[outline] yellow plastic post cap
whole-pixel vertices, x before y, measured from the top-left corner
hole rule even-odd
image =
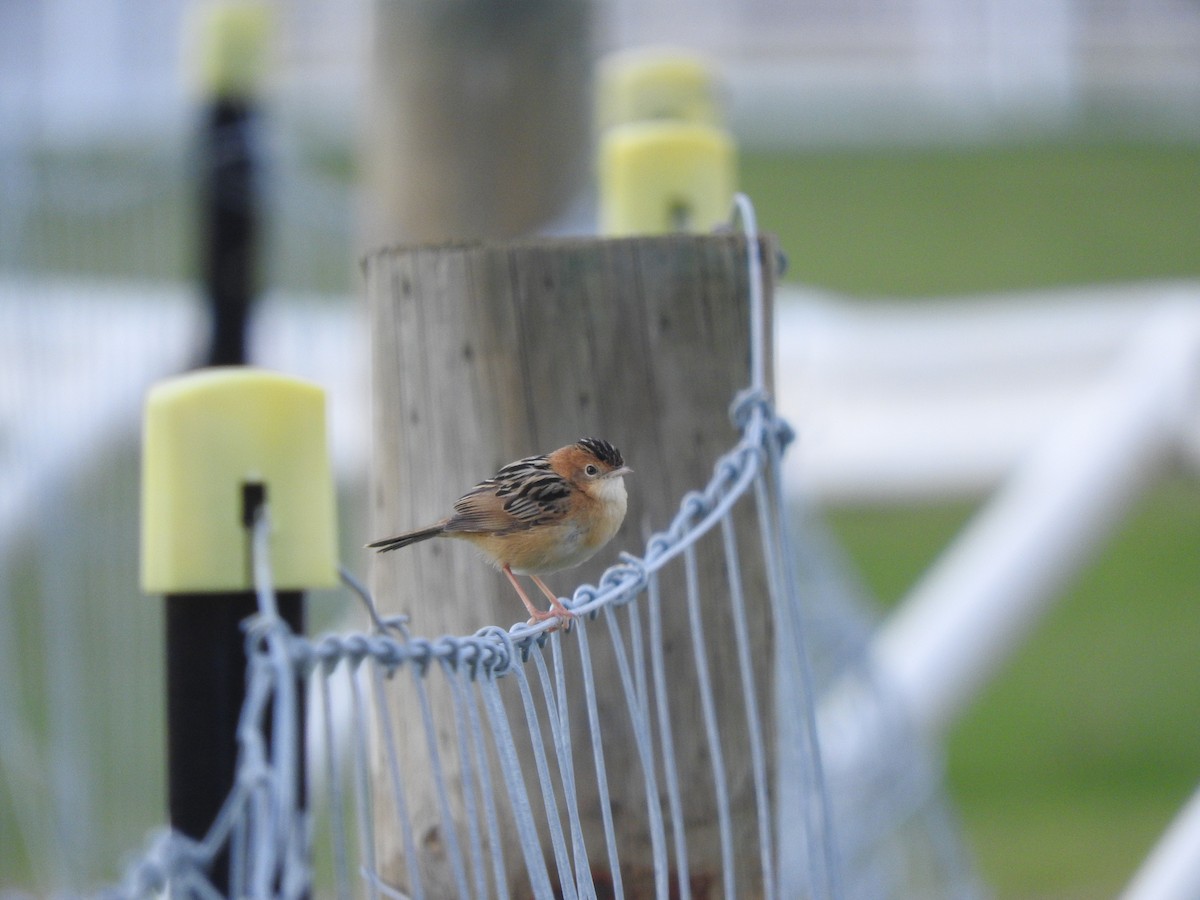
[[[141,583],[146,593],[201,593],[248,590],[253,587],[248,535],[243,519],[245,485],[262,484],[270,523],[270,556],[275,588],[291,590],[330,586],[337,582],[335,494],[326,437],[324,391],[313,383],[247,366],[207,369],[158,383],[148,394],[144,415],[141,510]]]
[[[724,130],[712,126],[680,122],[637,122],[612,128],[603,136],[600,149],[600,230],[607,235],[657,234],[679,231],[706,232],[729,219],[735,190],[736,155],[732,140]]]
[[[619,51],[606,57],[599,66],[597,76],[596,117],[599,130],[635,121],[670,119],[717,126],[722,124],[721,100],[713,66],[703,57],[691,51],[668,47],[647,47]]]
[[[261,0],[209,0],[197,7],[188,26],[192,47],[191,56],[199,89],[210,96],[252,98],[263,80],[267,69],[267,52],[272,29],[272,17],[270,7]]]

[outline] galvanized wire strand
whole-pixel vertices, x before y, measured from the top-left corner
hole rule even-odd
[[[515,821],[523,857],[534,895],[539,900],[552,900],[553,895],[523,777],[505,710],[495,679],[489,676],[480,680],[485,709],[495,737],[495,744]]]
[[[462,818],[465,823],[471,875],[474,888],[473,896],[486,897],[486,880],[482,839],[479,827],[480,817],[477,811],[476,782],[473,763],[475,758],[468,745],[470,729],[466,707],[472,700],[469,689],[456,664],[442,657],[439,661],[444,676],[450,687],[453,717],[459,764],[460,790],[463,812]]]
[[[739,673],[742,686],[752,769],[759,840],[764,900],[772,900],[776,894],[774,859],[774,847],[771,828],[765,754],[761,721],[758,705],[758,686],[754,683],[750,642],[746,624],[745,604],[736,538],[732,520],[727,518],[722,520],[721,527],[729,586],[734,638],[737,651]]]
[[[748,284],[750,304],[750,390],[757,392],[766,391],[766,340],[764,288],[756,216],[752,202],[745,193],[736,193],[734,200],[734,222],[740,224],[747,243],[747,254]]]
[[[491,862],[491,873],[497,897],[503,897],[507,883],[502,840],[494,789],[487,760],[487,749],[479,713],[476,691],[469,690],[466,710],[475,756],[475,763],[479,778],[479,787],[484,808],[485,825],[487,830]],[[480,896],[487,896],[486,886]]]
[[[376,715],[384,748],[386,779],[391,788],[392,801],[395,809],[395,816],[400,828],[402,845],[409,868],[409,889],[413,900],[424,900],[425,894],[416,849],[416,844],[406,797],[392,719],[386,698],[383,681],[385,668],[378,663],[371,666]],[[375,873],[370,871],[369,876],[374,877]]]
[[[637,692],[616,614],[616,608],[610,606],[604,612],[614,652],[631,722],[635,745],[641,764],[647,808],[656,891],[660,897],[668,893],[669,870],[667,862],[665,832],[659,796],[651,735],[645,704],[638,699]],[[636,610],[632,603],[629,608],[632,613]]]
[[[423,731],[437,802],[446,849],[458,896],[470,897],[465,866],[458,837],[458,833],[450,805],[449,791],[437,739],[437,732],[425,683],[426,676],[422,667],[412,667],[412,681],[418,700]],[[419,857],[415,857],[410,864],[415,866]]]
[[[259,608],[258,616],[247,623],[247,658],[250,664],[249,686],[268,684],[271,695],[271,738],[268,746],[260,720],[243,718],[238,729],[243,748],[252,747],[262,771],[251,796],[258,813],[250,822],[259,833],[251,838],[255,851],[247,861],[248,893],[260,897],[272,896],[277,880],[282,880],[285,896],[303,890],[309,866],[308,815],[299,802],[297,774],[300,770],[299,699],[298,681],[287,645],[292,634],[278,614],[272,575],[269,541],[271,531],[267,506],[260,507],[251,530],[254,584]],[[267,676],[255,678],[256,671],[270,670]]]
[[[619,897],[623,896],[623,882],[615,833],[602,740],[602,730],[598,710],[593,669],[591,664],[586,622],[580,621],[575,627],[586,705],[587,717],[598,787],[601,814],[613,894]]]
[[[817,896],[837,896],[827,890],[823,895],[817,886],[827,879],[820,874],[814,879],[811,874],[815,868],[819,874],[825,860],[820,843],[824,825],[811,800],[818,788],[816,770],[810,755],[816,742],[815,737],[802,713],[799,719],[801,736],[806,752],[799,753],[795,775],[801,786],[802,805],[799,820],[804,839],[803,849],[806,855],[808,877],[805,892]],[[791,678],[796,681],[803,697],[808,687],[804,682],[802,661],[805,657],[802,628],[798,618],[776,604],[772,605],[772,619],[777,641],[777,679]],[[762,551],[772,594],[784,590],[783,573],[779,566],[777,547],[771,542],[763,540]],[[772,523],[769,495],[762,483],[755,484],[755,504],[762,534],[768,534]],[[785,834],[781,822],[780,837]],[[795,714],[795,710],[789,708],[786,712]]]
[[[811,769],[811,795],[817,821],[810,838],[810,858],[819,860],[826,896],[837,899],[843,896],[842,865],[838,855],[832,804],[824,771],[817,721],[817,702],[815,684],[806,646],[806,633],[799,604],[787,598],[798,598],[797,579],[789,525],[782,488],[782,454],[784,440],[765,442],[768,466],[765,478],[758,481],[755,490],[757,505],[761,512],[774,511],[760,529],[764,550],[775,554],[779,579],[777,600],[771,607],[781,611],[789,626],[787,632],[792,638],[790,644],[799,670],[800,712],[804,722],[808,745],[803,756]]]
[[[809,746],[803,757],[811,763],[813,792],[820,804],[819,843],[815,836],[818,831],[809,820],[810,856],[824,861],[826,896],[841,897],[830,801],[823,773],[816,724],[816,702],[813,679],[805,645],[805,635],[796,601],[798,590],[782,491],[781,452],[793,436],[789,427],[776,417],[766,392],[766,361],[765,294],[755,212],[751,199],[739,192],[734,199],[734,222],[740,224],[747,240],[747,259],[750,302],[750,387],[734,400],[733,417],[743,432],[743,444],[752,444],[765,458],[765,465],[754,483],[755,505],[759,515],[759,527],[771,597],[776,636],[789,635],[785,649],[794,655]],[[733,538],[727,519],[721,523],[728,543]],[[780,629],[784,619],[789,627]],[[744,626],[739,616],[737,625]]]
[[[370,764],[367,754],[366,740],[369,733],[366,706],[362,694],[362,686],[356,670],[348,669],[346,675],[349,685],[354,726],[352,730],[357,739],[353,741],[354,759],[353,767],[359,839],[362,870],[376,872],[375,845],[373,839],[373,809],[370,779]],[[377,900],[379,890],[369,881],[367,887],[369,900]]]
[[[330,681],[333,669],[327,667],[318,676],[324,746],[324,755],[326,763],[325,782],[330,796],[328,804],[334,813],[330,817],[333,848],[333,863],[339,900],[348,900],[350,884],[348,859],[349,855],[344,823],[341,811],[344,807],[341,773],[343,769],[338,757],[338,744],[335,738],[333,716],[333,704]]]
[[[736,880],[732,825],[726,774],[717,714],[710,678],[704,627],[701,616],[699,581],[694,547],[689,546],[684,553],[687,605],[692,644],[693,656],[700,693],[701,712],[705,735],[708,745],[717,813],[724,897],[736,897]]]
[[[555,667],[555,676],[553,684],[541,648],[535,645],[531,653],[539,678],[553,738],[571,835],[571,850],[575,871],[575,886],[579,896],[585,900],[595,900],[596,892],[592,879],[579,811],[574,776],[574,761],[565,686],[565,674],[562,660],[561,641],[552,639],[551,645]]]
[[[544,746],[542,729],[533,698],[523,667],[516,667],[514,672],[526,718],[527,729],[530,736],[538,780],[543,799],[544,810],[551,837],[551,847],[559,877],[559,884],[565,900],[576,900],[577,894],[569,855],[558,810],[556,796]]]
[[[660,738],[660,754],[671,822],[679,894],[682,900],[690,900],[690,881],[687,876],[688,868],[687,840],[670,718],[662,636],[659,581],[657,576],[651,576],[647,586],[651,672],[654,689],[656,719]]]
[[[648,728],[652,728],[650,721],[650,701],[646,668],[646,660],[641,611],[643,594],[639,594],[627,607],[630,637],[630,657],[633,667],[634,697]]]

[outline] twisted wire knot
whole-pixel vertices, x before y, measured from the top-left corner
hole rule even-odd
[[[414,670],[418,675],[423,676],[427,673],[430,664],[434,657],[434,647],[431,641],[423,638],[417,638],[410,641],[408,645],[409,652],[409,658]]]
[[[301,653],[308,669],[319,664],[327,676],[337,667],[344,655],[340,641],[333,635],[325,635],[315,645],[310,642],[302,640],[294,642],[293,648],[294,658],[300,658]]]
[[[787,447],[795,438],[795,431],[789,423],[778,415],[773,401],[764,389],[756,388],[749,388],[738,392],[730,406],[730,419],[736,427],[745,437],[756,423],[763,428],[766,436],[774,442],[780,451]]]
[[[683,498],[680,513],[672,527],[672,531],[684,532],[694,520],[701,518],[709,512],[711,505],[711,500],[699,491],[691,491]],[[677,535],[672,535],[677,539]]]
[[[614,582],[618,577],[623,580],[631,576],[633,580],[626,582],[627,588],[634,593],[640,592],[648,585],[650,571],[645,560],[633,554],[623,551],[619,554],[620,564],[611,568]],[[605,577],[602,581],[602,585],[608,577],[608,573],[605,573]]]
[[[645,561],[627,552],[622,552],[619,557],[621,561],[609,567],[601,576],[599,589],[589,589],[593,599],[609,592],[613,592],[609,605],[630,603],[648,584],[650,570]],[[590,611],[590,618],[595,619],[599,612],[599,608]]]
[[[652,535],[648,541],[646,547],[646,552],[642,563],[647,564],[655,563],[672,548],[673,542],[669,534],[659,532]]]
[[[730,405],[729,413],[732,423],[744,435],[757,415],[761,421],[769,420],[774,417],[774,405],[764,388],[746,388],[737,393]]]
[[[511,668],[516,657],[515,646],[512,634],[500,627],[492,625],[478,630],[474,635],[475,646],[482,651],[481,667],[486,675],[495,678],[506,674]]]
[[[443,635],[431,646],[430,653],[433,658],[453,671],[457,671],[460,663],[464,661],[464,649],[468,644],[468,640],[448,635]]]
[[[370,643],[370,654],[377,664],[384,666],[390,673],[405,661],[405,649],[407,645],[407,640],[401,641],[386,635],[378,635],[373,637]]]

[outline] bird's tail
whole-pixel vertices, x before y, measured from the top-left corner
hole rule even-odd
[[[375,549],[379,552],[385,552],[405,547],[431,538],[442,534],[444,529],[444,523],[438,524],[396,536],[380,540],[367,544],[368,548]]]

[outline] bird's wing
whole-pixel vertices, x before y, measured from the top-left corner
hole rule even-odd
[[[544,456],[526,458],[507,465],[494,476],[479,484],[455,503],[453,513],[444,528],[449,532],[484,532],[502,534],[520,531],[559,520],[567,514],[572,486],[552,469]]]

